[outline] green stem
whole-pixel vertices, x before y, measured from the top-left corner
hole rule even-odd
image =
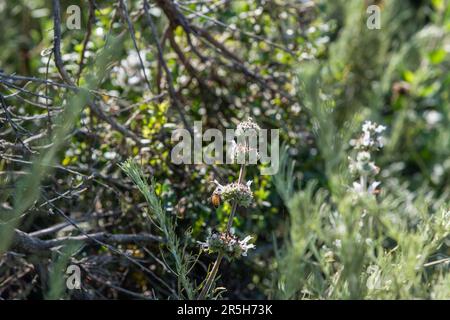
[[[234,200],[233,205],[228,221],[226,232],[229,234],[232,226],[234,217],[237,207],[237,201],[235,201]],[[238,184],[242,184],[243,181],[245,176],[245,165],[243,164],[240,169]]]
[[[205,282],[205,284],[199,296],[198,295],[198,300],[204,300],[207,295],[211,287],[219,268],[221,261],[223,257],[223,253],[219,253],[213,267],[209,273]]]

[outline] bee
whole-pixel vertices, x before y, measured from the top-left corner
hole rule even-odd
[[[213,195],[211,197],[211,201],[215,208],[218,208],[219,207],[221,203],[221,199],[219,194],[217,193],[213,193]]]

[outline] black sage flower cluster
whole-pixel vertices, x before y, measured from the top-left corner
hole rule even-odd
[[[221,253],[225,254],[228,258],[238,258],[242,256],[246,256],[249,249],[253,249],[255,247],[254,244],[247,243],[253,238],[250,235],[241,240],[236,236],[230,233],[224,232],[212,232],[207,239],[205,243],[202,244],[203,248],[210,253]]]

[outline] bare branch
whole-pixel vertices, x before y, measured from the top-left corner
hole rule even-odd
[[[145,233],[137,234],[112,234],[105,232],[101,232],[76,236],[71,236],[58,238],[47,240],[43,240],[16,229],[13,240],[12,249],[18,251],[29,253],[37,253],[48,252],[52,249],[63,245],[70,242],[96,244],[98,240],[105,244],[110,244],[117,243],[115,244],[128,243],[143,243],[164,242],[161,237]]]

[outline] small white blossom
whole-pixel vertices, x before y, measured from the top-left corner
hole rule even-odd
[[[430,127],[432,127],[439,123],[442,119],[443,118],[442,114],[437,111],[433,110],[429,111],[427,111],[424,113],[424,117],[427,123]]]
[[[350,173],[359,178],[359,181],[353,182],[353,191],[358,194],[373,194],[377,193],[377,188],[381,182],[376,181],[370,182],[370,178],[372,178],[380,172],[380,168],[371,160],[372,156],[371,152],[377,151],[383,147],[383,138],[381,133],[385,131],[386,127],[367,120],[362,126],[362,132],[359,139],[351,141],[351,144],[356,151],[356,158],[349,157],[349,167]]]
[[[375,181],[368,185],[367,191],[364,185],[358,182],[353,182],[353,191],[358,194],[362,194],[366,193],[366,192],[370,194],[374,194],[377,192],[377,188],[380,184],[380,182],[379,181]]]
[[[376,123],[369,121],[365,121],[362,126],[362,133],[359,139],[355,143],[354,147],[358,150],[374,151],[379,149],[383,147],[383,140],[380,134],[385,131],[386,127],[381,125],[377,125]]]
[[[255,247],[255,245],[253,244],[248,244],[248,240],[249,241],[254,238],[252,236],[248,236],[241,240],[239,242],[242,252],[242,256],[247,256],[247,251],[250,249],[254,249]]]

